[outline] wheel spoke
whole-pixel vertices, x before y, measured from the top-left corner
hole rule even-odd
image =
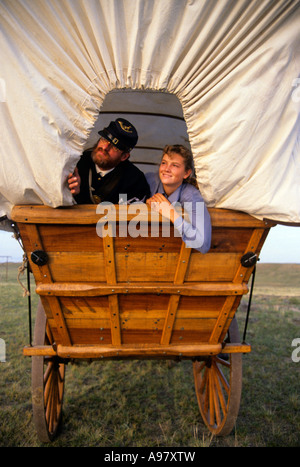
[[[38,436],[42,442],[50,442],[55,436],[61,420],[64,387],[65,371],[65,364],[61,362],[55,357],[50,359],[46,357],[32,357],[32,382],[33,404],[33,416]],[[44,310],[40,304],[38,308],[35,331],[35,342],[48,344],[53,342],[52,336],[46,320]]]
[[[53,382],[53,365],[51,365],[49,364],[47,368],[48,372],[48,374],[45,385],[44,386],[44,399],[45,407],[47,407],[49,398],[51,398],[51,393]]]
[[[215,359],[215,361],[219,363],[228,368],[230,368],[230,362],[221,358],[222,357],[216,356]]]
[[[50,434],[52,430],[50,426],[50,422],[52,406],[53,402],[53,375],[51,372],[51,376],[48,381],[47,388],[45,388],[45,394],[44,398],[45,404],[45,413],[46,419],[48,423]]]
[[[216,376],[214,372],[212,372],[212,376],[214,388],[213,390],[214,398],[214,407],[216,424],[218,427],[221,423],[222,419],[220,410],[219,399],[219,395],[217,386],[216,381]]]
[[[194,373],[195,387],[199,408],[204,422],[212,433],[218,435],[224,435],[230,433],[233,427],[238,414],[241,392],[241,382],[242,360],[241,354],[230,354],[229,360],[225,360],[221,355],[213,356],[201,363],[197,362],[194,363]],[[228,342],[239,342],[239,338],[235,320],[233,320],[230,329]]]
[[[218,396],[218,397],[223,414],[223,416],[226,416],[227,412],[227,406],[222,388],[220,381],[219,376],[216,372],[215,377],[215,384]]]
[[[220,367],[220,366],[215,363],[216,373],[217,373],[221,383],[223,387],[227,393],[228,395],[229,391],[229,383],[226,377]]]
[[[209,422],[212,427],[214,424],[214,397],[213,380],[211,368],[210,367],[209,374],[209,379],[208,377],[209,385],[208,383],[209,391]]]
[[[53,362],[51,361],[49,361],[45,372],[44,375],[44,385],[46,385],[48,380],[51,375],[53,364]]]

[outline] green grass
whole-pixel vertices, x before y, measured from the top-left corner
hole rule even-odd
[[[300,300],[300,264],[270,264],[258,263],[256,277],[255,281],[256,285],[256,292],[263,294],[274,295],[297,296]]]
[[[245,447],[300,446],[300,397],[299,390],[300,364],[292,361],[292,340],[300,336],[300,295],[261,295],[254,293],[247,336],[247,340],[252,346],[252,353],[243,356],[243,389],[240,410],[235,429],[225,438],[212,437],[203,424],[195,396],[191,362],[183,361],[169,368],[166,361],[107,361],[67,365],[62,432],[50,446],[55,447],[61,446],[148,447]],[[1,264],[0,273],[0,337],[6,341],[6,363],[0,363],[0,446],[29,447],[42,446],[36,435],[32,419],[31,396],[31,359],[22,355],[22,349],[28,342],[27,298],[23,298],[23,291],[16,280],[16,265],[9,265],[8,278],[4,277],[5,269]],[[244,323],[248,297],[244,297],[237,315],[242,333]],[[279,286],[285,288],[287,274],[278,273],[281,277]],[[37,304],[37,298],[33,292],[32,306],[35,311]],[[296,274],[293,285],[295,292],[300,281]],[[258,287],[261,283],[260,273],[256,275]],[[270,265],[270,271],[264,271],[268,276],[275,269]]]

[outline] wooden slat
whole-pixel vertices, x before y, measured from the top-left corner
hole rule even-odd
[[[174,279],[174,284],[177,285],[183,284],[188,266],[189,265],[189,261],[192,249],[191,248],[187,248],[184,242],[182,242],[181,247],[180,255],[178,261]]]
[[[96,224],[104,216],[97,212],[97,205],[76,205],[69,207],[56,208],[54,209],[46,206],[38,205],[20,205],[13,208],[11,216],[13,221],[22,223],[61,224]],[[252,227],[262,228],[274,226],[276,222],[269,220],[261,221],[245,213],[241,212],[224,209],[209,208],[212,224],[217,227]],[[113,214],[112,218],[118,217],[120,211],[124,212],[128,210],[128,205],[120,206],[113,206]],[[135,212],[127,214],[127,220],[133,220],[136,216]],[[148,209],[148,215],[145,214],[145,221],[151,219],[151,211]],[[160,216],[160,221],[167,221]]]
[[[247,213],[225,209],[212,208],[208,208],[210,214],[211,220],[212,225],[216,227],[230,227],[239,228],[243,227],[258,228],[264,228],[268,226],[270,227],[276,225],[276,222],[268,220],[260,220],[255,218]]]
[[[130,253],[126,254],[116,253],[116,258],[117,276],[118,282],[146,282],[161,281],[163,282],[170,281],[170,275],[173,276],[179,256],[179,254],[175,252],[171,253],[145,252],[138,252],[134,253]]]
[[[48,297],[44,299],[46,299],[48,303],[48,305],[51,311],[53,319],[56,325],[57,330],[60,336],[61,342],[64,345],[71,345],[71,341],[67,326],[63,315],[59,301],[56,297]]]
[[[43,345],[38,345],[36,346],[24,347],[23,350],[23,355],[28,356],[47,356],[52,357],[57,355],[57,353],[55,349],[51,346],[50,345],[46,345],[42,346]]]
[[[165,318],[165,314],[169,303],[169,295],[137,294],[119,295],[119,306],[122,319],[129,319],[132,317],[148,317],[161,320]],[[108,296],[101,296],[99,297],[60,297],[60,301],[65,318],[72,317],[80,317],[87,316],[91,319],[105,318],[109,315]],[[222,307],[226,299],[226,296],[202,296],[201,301],[192,296],[182,296],[177,313],[179,318],[188,318],[186,317],[196,318],[203,315],[207,317],[214,317]]]
[[[100,217],[96,213],[96,206],[90,205],[75,205],[70,207],[54,209],[46,206],[30,205],[19,206],[14,206],[13,211],[13,220],[20,223],[51,224],[96,224]]]
[[[106,225],[112,221],[113,223],[116,219],[120,219],[129,221],[134,220],[147,223],[151,218],[151,209],[145,204],[140,205],[136,204],[130,205],[77,205],[66,207],[53,208],[42,205],[22,205],[14,206],[12,212],[12,218],[15,222],[41,224],[62,224],[85,225],[98,224],[99,228]],[[158,219],[160,223],[167,224],[171,223],[168,219],[160,215],[153,216]]]
[[[102,244],[102,239],[97,233],[96,226],[92,224],[91,225],[65,224],[62,228],[62,224],[39,224],[39,230],[43,240],[44,248],[49,252],[55,252],[59,251],[68,252],[99,252],[103,251]],[[114,247],[116,253],[150,252],[165,253],[169,252],[180,251],[181,242],[181,238],[172,236],[174,229],[171,225],[170,237],[164,238],[162,235],[162,229],[160,225],[159,230],[159,236],[153,237],[149,235],[145,236],[140,235],[131,239],[130,237],[114,237]],[[218,234],[214,244],[219,242]]]
[[[186,276],[186,282],[193,282],[206,281],[211,283],[214,282],[231,282],[233,279],[240,262],[241,253],[220,253],[216,254],[208,252],[204,255],[193,251],[191,256],[188,270]]]
[[[173,328],[176,317],[176,314],[180,299],[180,295],[172,295],[170,298],[169,304],[166,316],[163,330],[161,340],[161,344],[164,345],[168,344],[170,342]],[[180,286],[184,281],[185,276],[188,266],[191,253],[191,249],[185,246],[184,242],[182,242],[180,254],[178,261],[174,279],[174,285]]]
[[[68,252],[60,251],[58,247],[58,252],[48,253],[49,261],[49,265],[54,283],[61,282],[100,282],[103,281],[104,285],[106,281],[105,272],[105,261],[103,252]]]
[[[114,244],[114,240],[112,237],[106,236],[104,237],[103,238],[103,249],[104,253],[105,269],[106,282],[110,285],[115,285],[116,283],[116,270],[115,265]]]
[[[222,348],[221,344],[217,344],[213,345],[209,344],[187,345],[170,345],[134,344],[124,344],[121,346],[72,346],[68,347],[59,345],[57,348],[57,354],[64,358],[90,358],[113,357],[164,357],[189,357],[205,355],[212,355],[220,353]]]
[[[256,253],[258,249],[261,239],[264,233],[264,229],[254,229],[249,242],[246,248],[245,253],[250,252]],[[241,263],[240,264],[233,281],[235,283],[239,283],[243,281],[248,280],[252,272],[253,268],[247,268],[243,267]]]
[[[111,234],[111,236],[105,235],[107,236],[103,236],[103,247],[105,262],[105,268],[106,280],[108,285],[112,286],[116,285],[116,269],[115,262],[114,243],[114,239]],[[114,345],[121,345],[121,331],[120,324],[119,309],[118,298],[116,294],[112,294],[114,295],[109,295],[108,299],[110,312],[111,328],[111,338]],[[111,229],[110,225],[107,229]]]
[[[213,355],[218,354],[221,350],[221,344],[213,345],[206,344],[179,346],[180,345],[165,346],[148,344],[134,345],[125,345],[119,346],[66,346],[58,345],[56,351],[50,346],[23,347],[23,354],[27,356],[52,356],[57,355],[63,358],[82,358],[125,357],[133,358],[136,357],[158,357],[156,358],[165,357],[189,357],[205,355]]]
[[[176,313],[178,306],[180,298],[180,296],[171,295],[170,299],[169,304],[164,324],[163,333],[162,332],[161,343],[163,345],[167,345],[170,341],[172,333],[174,322],[176,317]]]
[[[55,253],[58,252],[90,252],[97,253],[102,252],[102,238],[97,235],[97,232],[94,224],[88,225],[78,225],[66,224],[62,226],[61,224],[40,224],[39,227],[40,234],[43,239],[43,244],[46,251]]]
[[[223,331],[225,325],[227,320],[228,320],[230,313],[230,312],[235,301],[235,297],[229,296],[231,297],[227,297],[223,307],[222,308],[219,314],[218,318],[216,322],[209,341],[212,343],[218,342],[219,337]]]
[[[115,295],[111,295],[113,296],[109,296],[110,315],[111,323],[111,329],[112,343],[115,345],[121,344],[121,332],[120,321],[119,310],[118,297]]]
[[[39,284],[35,290],[39,295],[56,296],[72,296],[76,297],[84,296],[88,297],[109,295],[116,294],[143,294],[147,293],[158,294],[173,294],[185,296],[212,296],[235,295],[245,294],[249,291],[246,283],[237,284],[221,282],[210,283],[206,282],[193,284],[189,283],[182,284],[162,283],[128,284],[120,283],[111,285],[90,283],[67,283]]]
[[[106,348],[103,354],[103,348],[94,346],[95,347],[71,347],[72,351],[60,345],[58,350],[61,357],[62,354],[71,356],[70,353],[72,353],[72,356],[81,354],[83,359],[85,353],[94,355],[98,353],[101,357],[105,352],[106,356],[113,353],[113,348]],[[23,355],[28,356],[57,356],[57,351],[51,346],[32,346],[23,348]],[[249,353],[252,347],[248,344],[226,344],[222,349],[222,353]],[[199,346],[190,346],[183,355],[181,351],[181,356],[187,356],[187,351],[190,357],[192,351],[199,351],[194,356],[206,355],[207,350],[213,351],[215,353],[219,353],[220,346],[216,349],[211,346],[206,346],[202,345],[201,347]],[[173,355],[176,350],[176,347],[171,347],[169,355]],[[131,356],[130,350],[130,346],[126,351],[127,356]],[[179,356],[179,354],[175,354],[175,356]],[[136,352],[136,347],[133,351]],[[117,353],[118,349],[114,352]],[[161,347],[158,348],[162,350]],[[157,352],[156,347],[155,350]]]
[[[79,329],[81,327],[85,329],[92,328],[90,329],[97,328],[102,328],[109,329],[110,327],[111,319],[110,321],[110,316],[109,314],[105,317],[103,317],[99,318],[99,317],[91,319],[89,316],[79,317],[69,316],[65,318],[66,323],[68,327],[68,329],[75,328]]]

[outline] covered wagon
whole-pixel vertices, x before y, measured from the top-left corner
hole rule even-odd
[[[243,295],[248,293],[248,283],[269,230],[276,223],[296,224],[300,223],[299,152],[299,31],[300,3],[292,0],[264,1],[106,0],[14,0],[0,0],[1,48],[1,128],[0,215],[18,232],[40,297],[33,342],[24,348],[24,354],[32,357],[33,414],[38,434],[42,441],[53,440],[61,420],[66,364],[84,359],[189,359],[193,361],[195,388],[201,414],[209,430],[216,435],[229,434],[235,423],[240,403],[243,353],[252,349],[238,331],[235,314]],[[139,138],[130,160],[145,173],[157,169],[164,144],[183,144],[192,150],[198,186],[210,213],[212,232],[211,249],[204,254],[186,245],[170,224],[165,235],[166,218],[159,216],[153,221],[151,207],[125,204],[104,206],[102,211],[97,204],[77,205],[67,185],[68,174],[73,172],[83,151],[98,139],[98,130],[119,116],[129,119],[138,130]],[[133,236],[129,225],[138,225]]]

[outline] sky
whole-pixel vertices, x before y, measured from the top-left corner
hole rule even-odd
[[[260,254],[260,263],[293,263],[300,264],[300,227],[294,227],[278,225],[271,229]],[[22,260],[23,252],[16,239],[13,238],[12,233],[3,231],[0,230],[0,262],[12,261],[13,262],[19,262]]]

